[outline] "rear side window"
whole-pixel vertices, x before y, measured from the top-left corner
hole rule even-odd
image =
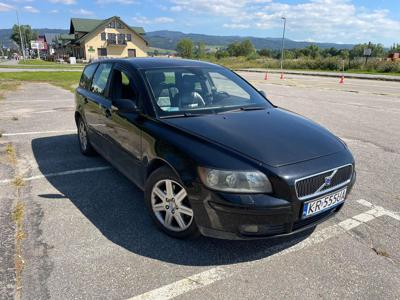
[[[84,70],[81,77],[79,85],[80,87],[85,89],[89,89],[90,86],[90,82],[96,69],[97,65],[98,64],[90,64],[92,65],[88,65]]]
[[[110,73],[112,68],[112,64],[108,63],[103,63],[101,64],[100,64],[95,73],[92,81],[91,90],[93,92],[103,96],[105,95],[105,91]]]

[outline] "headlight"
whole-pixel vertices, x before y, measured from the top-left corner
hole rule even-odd
[[[204,184],[211,189],[228,192],[249,193],[272,193],[272,187],[270,182],[266,175],[258,171],[241,171],[219,170],[199,167],[199,172],[200,178],[203,183]]]

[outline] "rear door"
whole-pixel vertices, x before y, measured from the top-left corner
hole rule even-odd
[[[114,108],[111,113],[111,117],[108,121],[107,130],[112,143],[110,156],[114,164],[118,169],[139,186],[143,184],[141,157],[142,157],[141,140],[142,131],[141,126],[143,119],[140,112],[141,104],[140,98],[141,96],[137,84],[136,78],[132,72],[121,64],[117,64],[114,68],[112,74],[112,78],[110,83],[109,94],[113,101]],[[124,99],[134,102],[140,109],[136,112],[127,112],[119,111],[115,100]]]
[[[111,101],[108,97],[108,88],[110,76],[112,68],[112,63],[100,63],[93,77],[90,88],[90,93],[88,93],[86,100],[85,114],[86,120],[89,130],[89,138],[94,147],[104,156],[108,156],[108,149],[109,141],[106,128],[107,121],[111,116]]]

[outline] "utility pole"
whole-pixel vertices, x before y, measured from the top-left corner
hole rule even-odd
[[[282,37],[281,52],[281,60],[280,64],[281,70],[281,79],[283,79],[283,67],[284,51],[284,41],[285,37],[286,21],[286,17],[282,17],[283,22],[284,20],[283,33]]]
[[[21,48],[23,56],[23,60],[27,59],[25,57],[25,44],[24,44],[21,31],[21,27],[19,21],[19,17],[18,10],[16,10],[17,22],[18,25],[20,38]]]

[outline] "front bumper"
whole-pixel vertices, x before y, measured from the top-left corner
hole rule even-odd
[[[301,219],[302,202],[296,199],[286,200],[272,197],[272,196],[260,194],[248,195],[243,195],[213,192],[201,186],[201,193],[195,199],[191,199],[191,204],[195,214],[196,222],[201,233],[206,236],[224,239],[264,239],[291,236],[312,228],[336,214],[342,208],[344,203],[306,219]],[[356,180],[355,171],[350,182],[347,186],[347,196]]]

